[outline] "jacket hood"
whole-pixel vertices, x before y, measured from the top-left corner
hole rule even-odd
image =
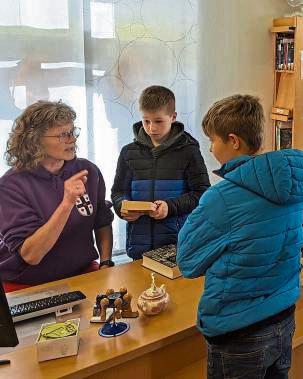
[[[175,121],[177,122],[172,123],[171,131],[168,139],[162,144],[156,147],[154,147],[150,138],[146,133],[143,127],[142,121],[133,124],[134,142],[141,144],[150,148],[156,153],[162,152],[174,145],[182,145],[182,146],[191,144],[199,146],[199,142],[184,130],[184,126],[181,122]]]
[[[272,202],[279,204],[287,204],[303,202],[303,151],[290,149],[271,152],[254,157],[248,156],[242,156],[232,160],[224,164],[221,169],[214,172],[225,179],[261,196]]]

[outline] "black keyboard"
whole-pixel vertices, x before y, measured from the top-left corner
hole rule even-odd
[[[64,314],[70,312],[72,307],[73,306],[82,302],[87,297],[80,291],[74,291],[60,294],[31,301],[10,306],[10,312],[12,316],[14,322],[15,322],[43,315],[48,313],[57,312]]]

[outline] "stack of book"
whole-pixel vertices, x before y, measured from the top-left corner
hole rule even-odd
[[[276,39],[276,69],[279,70],[294,70],[294,36],[293,34],[285,33],[278,33]]]
[[[171,279],[174,279],[182,275],[176,263],[176,245],[167,245],[162,247],[143,253],[143,257],[142,266],[147,268],[158,273]]]
[[[290,120],[286,122],[281,121],[277,121],[275,126],[276,130],[276,134],[275,138],[276,142],[276,148],[277,150],[286,149],[291,149],[292,147],[292,120]]]

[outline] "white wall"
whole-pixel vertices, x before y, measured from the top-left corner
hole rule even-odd
[[[281,17],[290,11],[286,0],[201,0],[200,4],[201,26],[202,34],[200,54],[201,79],[200,92],[202,116],[213,102],[223,97],[238,93],[246,93],[256,95],[260,98],[264,107],[267,120],[265,135],[265,149],[271,149],[272,137],[269,116],[272,104],[273,86],[272,47],[271,35],[269,31],[273,18]],[[204,151],[206,162],[210,167],[218,167],[216,163],[207,151]],[[205,142],[200,145],[205,147]],[[201,125],[201,119],[197,124]]]

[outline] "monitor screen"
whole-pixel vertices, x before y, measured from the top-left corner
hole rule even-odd
[[[1,281],[0,282],[0,347],[13,347],[17,345],[19,341],[16,333],[12,318],[10,312],[7,300]]]

